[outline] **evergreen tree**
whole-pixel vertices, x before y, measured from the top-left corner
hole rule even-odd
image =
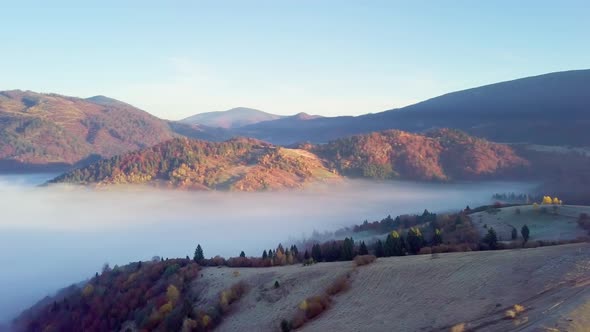
[[[432,243],[434,246],[442,244],[443,240],[442,238],[442,234],[440,230],[441,229],[435,229],[434,235],[433,236]]]
[[[404,256],[404,243],[403,238],[397,231],[393,231],[387,236],[384,248],[384,256],[388,257],[391,256]]]
[[[497,243],[497,235],[492,226],[488,231],[488,232],[484,238],[484,243],[486,243],[492,251],[498,248]]]
[[[321,262],[323,259],[323,257],[320,245],[319,244],[315,244],[312,246],[311,257],[317,262]]]
[[[354,242],[352,238],[347,238],[346,237],[344,241],[343,240],[342,249],[340,257],[341,260],[352,260],[354,257]]]
[[[298,257],[299,254],[298,249],[296,245],[293,245],[291,250],[294,256],[294,257]]]
[[[383,257],[384,255],[384,250],[382,241],[380,239],[376,241],[375,248],[375,256],[378,257]]]
[[[262,255],[262,259],[267,259],[268,257],[267,251],[265,250],[264,250]]]
[[[244,250],[243,252],[242,250],[239,256],[240,257],[244,258],[245,257],[246,257]]]
[[[364,241],[362,241],[359,247],[359,255],[367,255],[369,254],[368,249]]]
[[[516,240],[518,236],[518,232],[517,232],[516,228],[513,227],[512,230],[511,234],[511,238],[512,240]]]
[[[423,245],[424,241],[423,236],[419,228],[415,227],[413,227],[409,229],[407,236],[408,251],[413,254],[417,254],[419,252]]]
[[[196,263],[200,262],[205,259],[204,254],[202,247],[198,243],[196,250],[195,248],[194,258],[193,258]]]
[[[530,231],[527,225],[524,225],[521,229],[521,234],[523,238],[524,243],[526,243],[528,240],[529,239]]]
[[[307,261],[310,257],[310,256],[307,250],[305,250],[304,255],[304,260]]]

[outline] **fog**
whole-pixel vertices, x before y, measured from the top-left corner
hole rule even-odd
[[[66,286],[86,279],[98,271],[105,262],[122,265],[132,261],[147,260],[156,255],[166,258],[191,256],[199,242],[207,255],[237,256],[242,249],[247,255],[258,256],[265,249],[274,248],[280,242],[303,239],[314,231],[333,231],[342,227],[379,219],[391,214],[417,213],[427,209],[438,212],[489,203],[494,192],[525,192],[532,188],[532,184],[495,182],[451,184],[419,184],[408,182],[373,183],[351,181],[336,185],[312,187],[303,191],[259,193],[186,192],[133,187],[104,190],[93,190],[77,187],[36,187],[53,175],[44,174],[31,176],[0,176],[0,267],[0,322],[7,320],[46,295]]]

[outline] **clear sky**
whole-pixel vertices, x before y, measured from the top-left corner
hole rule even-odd
[[[371,113],[402,106],[452,91],[510,79],[556,71],[590,68],[590,1],[342,1],[144,1],[94,1],[95,5],[81,5],[84,1],[0,1],[0,61],[0,90],[21,89],[85,97],[102,94],[130,103],[163,118],[178,119],[197,113],[245,106],[280,114],[306,113],[330,115]]]

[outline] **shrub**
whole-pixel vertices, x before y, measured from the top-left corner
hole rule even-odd
[[[372,263],[376,260],[376,256],[372,255],[358,255],[354,258],[354,262],[356,266],[360,266],[367,265]]]
[[[333,296],[350,288],[350,282],[348,276],[340,276],[332,282],[325,291],[327,295]]]
[[[432,254],[432,248],[430,247],[423,247],[423,249],[422,247],[418,253],[419,254],[421,255],[426,254]]]

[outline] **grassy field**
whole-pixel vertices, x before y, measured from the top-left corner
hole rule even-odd
[[[557,206],[555,210],[551,205],[545,206],[541,205],[535,208],[531,205],[511,207],[499,209],[494,209],[469,215],[483,237],[486,234],[489,228],[493,227],[497,234],[500,241],[507,241],[511,240],[511,234],[513,227],[517,229],[519,239],[521,238],[520,231],[525,224],[530,228],[530,240],[543,240],[550,241],[569,240],[588,235],[586,231],[580,228],[577,223],[577,219],[580,213],[590,213],[590,207],[580,206]]]
[[[370,265],[355,268],[351,262],[322,263],[306,267],[300,265],[259,269],[251,268],[207,268],[202,271],[203,276],[194,286],[199,288],[201,301],[215,298],[219,291],[239,281],[245,281],[250,288],[246,295],[232,307],[232,311],[219,327],[219,331],[279,331],[280,320],[291,318],[301,301],[320,292],[340,275],[351,273],[351,286],[349,290],[335,296],[328,310],[304,326],[303,331],[554,331],[587,331],[590,304],[590,243],[527,249],[474,252],[383,258]],[[525,310],[513,319],[506,319],[505,314],[516,304],[522,305]],[[273,287],[275,281],[279,281],[280,287]]]

